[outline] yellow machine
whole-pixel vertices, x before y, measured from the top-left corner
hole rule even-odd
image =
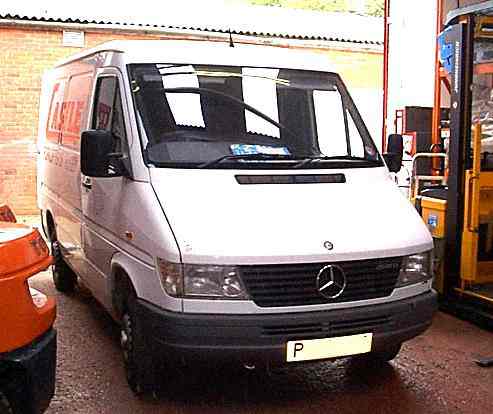
[[[463,227],[462,232],[459,283],[454,287],[454,291],[459,294],[474,297],[493,304],[493,171],[481,171],[481,124],[477,123],[473,128],[472,168],[465,170],[464,203]],[[417,206],[435,241],[435,287],[442,294],[446,294],[446,276],[444,263],[446,259],[446,231],[447,199],[434,197],[433,187],[426,187],[421,193],[416,189],[420,181],[427,178],[417,175],[413,175],[413,184],[410,199]],[[437,177],[440,181],[444,181],[443,177]]]
[[[456,289],[460,293],[474,296],[493,303],[493,171],[481,171],[481,124],[477,124],[474,129],[473,154],[473,164],[472,169],[466,170],[466,175],[464,219],[466,224],[463,230],[462,238],[461,269],[461,286]]]
[[[478,315],[492,323],[493,319],[493,32],[493,2],[489,1],[484,8],[457,10],[447,17],[445,30],[439,37],[439,48],[442,65],[441,71],[447,73],[447,81],[450,85],[450,94],[434,112],[441,112],[445,108],[444,101],[450,108],[447,124],[450,128],[450,137],[440,145],[447,150],[442,153],[417,154],[413,161],[410,197],[431,232],[435,242],[435,286],[442,297],[443,303],[459,308],[466,309],[468,313]],[[418,175],[416,165],[422,158],[442,157],[441,161],[434,161],[434,165],[442,163],[440,175]]]

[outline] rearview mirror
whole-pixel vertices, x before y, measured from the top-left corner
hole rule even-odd
[[[104,130],[87,130],[82,133],[81,138],[81,171],[85,176],[94,177],[114,177],[122,175],[122,164],[120,159],[118,159],[118,154],[112,152],[114,144],[114,138],[111,132]]]
[[[397,173],[400,171],[402,162],[402,157],[399,157],[398,154],[390,153],[386,153],[382,155],[384,159],[390,172]]]
[[[402,135],[398,134],[390,134],[387,141],[387,153],[383,154],[386,163],[390,171],[396,173],[400,171],[402,163],[403,153],[403,139]]]

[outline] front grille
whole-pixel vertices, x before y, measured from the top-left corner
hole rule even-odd
[[[332,263],[342,268],[346,276],[347,285],[342,294],[335,299],[327,299],[318,292],[316,282],[317,276],[321,269],[331,263],[322,263],[241,266],[241,275],[246,288],[252,299],[259,307],[300,306],[365,300],[385,297],[390,295],[394,289],[399,273],[402,257],[392,258],[339,262]]]
[[[332,321],[321,323],[297,323],[289,324],[264,326],[262,329],[262,335],[268,337],[281,337],[285,339],[303,339],[332,337],[370,333],[381,332],[388,328],[392,322],[392,318],[388,315],[381,315],[381,316],[362,318],[343,320]]]

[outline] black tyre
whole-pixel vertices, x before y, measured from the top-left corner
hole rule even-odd
[[[356,362],[360,362],[364,364],[376,367],[384,365],[392,360],[397,357],[401,349],[402,344],[398,344],[383,350],[376,352],[372,352],[367,354],[363,354],[355,357]]]
[[[0,392],[0,414],[12,414],[14,413],[12,408],[5,394],[1,391]]]
[[[152,358],[149,354],[149,350],[145,347],[144,336],[136,312],[136,298],[135,293],[130,286],[124,305],[121,319],[120,340],[123,356],[124,365],[127,381],[131,389],[135,394],[140,396],[155,393],[156,387],[156,368],[153,363]]]
[[[395,358],[396,358],[399,353],[401,349],[402,344],[399,344],[379,352],[377,352],[370,354],[374,360],[379,361],[383,363],[385,362],[389,362]]]
[[[57,290],[64,293],[71,293],[74,291],[77,284],[77,277],[70,267],[65,263],[61,253],[60,248],[58,242],[56,240],[51,242],[52,249],[52,253],[54,260],[52,267],[53,282]]]

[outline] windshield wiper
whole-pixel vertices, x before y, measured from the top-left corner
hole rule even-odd
[[[348,161],[356,161],[370,163],[379,163],[379,160],[371,160],[361,157],[351,156],[345,155],[347,156],[322,156],[310,157],[303,160],[293,168],[301,168],[308,165],[322,162],[331,161],[336,161],[334,162],[341,161],[343,162]]]
[[[216,166],[226,161],[240,161],[249,160],[262,161],[285,160],[291,160],[295,161],[298,160],[291,155],[283,154],[265,154],[259,153],[257,154],[228,155],[226,155],[221,157],[217,159],[200,164],[197,168],[206,168]]]
[[[296,134],[288,128],[282,124],[274,120],[267,115],[255,108],[248,104],[242,100],[228,94],[223,93],[212,89],[201,87],[174,87],[172,88],[165,88],[162,90],[166,93],[193,93],[212,96],[223,98],[223,99],[241,107],[245,109],[268,122],[269,123],[284,131],[293,137],[297,138]]]

